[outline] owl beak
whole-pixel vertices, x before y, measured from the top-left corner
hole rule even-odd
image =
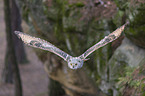
[[[91,58],[88,58],[86,59],[83,60],[86,61],[90,59]]]
[[[74,64],[73,67],[74,69]]]

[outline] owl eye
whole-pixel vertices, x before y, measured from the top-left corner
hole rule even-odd
[[[69,64],[72,65],[72,64],[73,63]]]
[[[76,66],[78,65],[76,64],[75,64]]]

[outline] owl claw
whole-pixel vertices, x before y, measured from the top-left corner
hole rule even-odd
[[[91,58],[88,58],[86,59],[83,60],[86,61],[90,59]]]

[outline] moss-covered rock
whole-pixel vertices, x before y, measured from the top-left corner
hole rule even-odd
[[[110,80],[108,81],[113,85],[112,88],[114,91],[114,88],[119,90],[122,88],[118,86],[118,81],[121,82],[119,81],[124,81],[128,82],[128,80],[131,80],[127,78],[127,76],[131,76],[131,75],[134,71],[135,69],[144,64],[145,64],[145,50],[141,48],[138,47],[132,43],[131,42],[131,41],[126,38],[123,41],[122,45],[121,46],[117,48],[109,62],[110,75],[109,76]],[[132,85],[134,83],[133,81]]]
[[[125,32],[127,33],[125,33],[128,38],[137,45],[143,48],[145,48],[145,5],[143,6],[142,6],[136,10],[138,12],[135,12],[135,15],[131,15],[133,16],[128,19],[131,19],[132,18],[132,21],[131,21],[129,29]]]
[[[143,1],[133,0],[128,0],[128,2],[125,1],[127,0],[115,0],[115,1],[117,5],[119,10],[118,11],[116,15],[113,19],[113,21],[115,24],[119,24],[125,22],[126,19],[127,20],[130,22],[129,29],[128,27],[127,31],[125,31],[126,36],[135,44],[140,47],[145,48],[145,2],[142,0]],[[123,18],[124,20],[122,20]]]

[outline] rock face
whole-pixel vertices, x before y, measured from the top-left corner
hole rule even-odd
[[[123,77],[126,78],[127,74],[125,73],[130,72],[131,75],[134,71],[133,69],[132,71],[128,70],[130,68],[135,69],[139,66],[143,66],[141,65],[145,64],[145,50],[139,47],[138,47],[129,40],[126,38],[125,38],[122,43],[121,46],[118,47],[109,61],[109,69],[110,71],[109,76],[110,80],[109,80],[112,85],[113,85],[112,87],[112,89],[114,89],[113,87],[115,87],[116,90],[118,88],[118,84],[117,83],[119,79],[119,78]],[[127,80],[126,81],[127,83]]]
[[[145,18],[144,14],[145,16],[145,10],[144,12],[145,6],[145,2],[141,2],[143,3],[140,3],[136,5],[131,5],[131,8],[129,9],[133,9],[130,13],[129,11],[128,18],[130,21],[130,28],[129,26],[127,33],[126,31],[126,36],[134,43],[138,46],[144,48],[145,48]]]
[[[113,64],[115,62],[118,64],[124,62],[124,64],[128,64],[125,66],[135,67],[139,65],[142,61],[143,60],[145,59],[145,50],[139,47],[138,47],[132,43],[129,39],[125,38],[122,43],[120,47],[117,48],[109,62],[109,64]]]
[[[145,18],[144,14],[145,16],[145,11],[143,10],[136,10],[139,12],[134,16],[136,17],[132,17],[135,19],[131,22],[130,27],[126,33],[126,35],[131,41],[132,39],[132,42],[136,44],[136,45],[140,47],[145,48]],[[145,7],[140,8],[143,9],[145,8]]]

